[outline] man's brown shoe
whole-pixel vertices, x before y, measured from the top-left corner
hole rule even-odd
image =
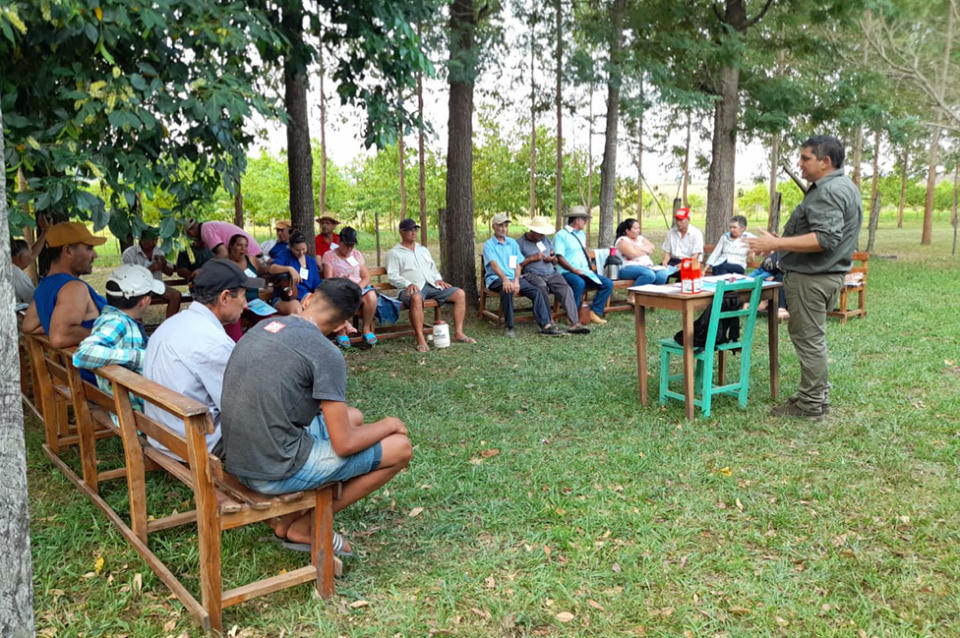
[[[821,420],[824,412],[820,409],[813,411],[804,410],[795,403],[789,402],[780,406],[776,406],[770,410],[770,416],[789,416],[814,420]]]

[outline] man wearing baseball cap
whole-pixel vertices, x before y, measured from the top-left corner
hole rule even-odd
[[[667,233],[662,246],[664,253],[662,266],[677,266],[683,259],[688,258],[699,261],[700,257],[703,252],[704,241],[701,231],[690,224],[690,208],[678,208],[675,214],[675,224]]]
[[[163,253],[157,250],[159,235],[159,230],[150,226],[142,230],[141,235],[138,241],[123,251],[121,258],[122,264],[132,264],[144,266],[150,271],[155,279],[162,280],[163,274],[172,275],[175,271],[174,266],[169,263]],[[173,287],[165,286],[160,295],[167,301],[166,318],[179,312],[182,299],[181,293]]]
[[[59,348],[75,346],[89,334],[94,322],[107,301],[88,284],[79,279],[80,275],[92,273],[92,264],[97,255],[94,247],[105,243],[107,238],[94,236],[82,222],[63,222],[53,225],[47,234],[46,243],[41,261],[47,260],[50,264],[47,275],[39,282],[34,295],[34,300],[28,308],[22,326],[23,332],[37,334],[46,333],[52,345]]]
[[[289,220],[278,220],[275,225],[276,239],[271,239],[266,241],[261,244],[261,249],[264,255],[268,255],[270,260],[275,259],[287,246],[292,225]]]
[[[165,285],[153,276],[145,266],[125,264],[116,269],[108,278],[105,285],[107,303],[93,325],[91,332],[79,345],[73,356],[73,364],[80,369],[92,370],[111,364],[121,365],[138,373],[142,372],[147,339],[141,320],[150,305],[152,294],[163,294]],[[96,383],[106,394],[112,394],[112,383],[97,375]],[[133,397],[134,406],[142,410],[143,401],[137,397]]]
[[[175,391],[202,402],[210,409],[216,431],[206,436],[208,449],[215,452],[220,439],[220,418],[221,394],[224,370],[236,343],[225,333],[224,326],[237,322],[247,305],[245,289],[259,289],[265,284],[261,278],[247,277],[237,265],[225,259],[213,259],[202,266],[193,282],[193,303],[185,310],[164,321],[153,334],[147,346],[143,376]],[[184,435],[183,421],[147,402],[145,414]],[[156,440],[151,443],[165,450]]]
[[[463,290],[444,281],[428,249],[416,242],[417,231],[420,227],[414,219],[406,218],[399,223],[401,241],[387,252],[387,272],[388,280],[399,292],[398,298],[410,311],[410,319],[417,341],[417,350],[421,352],[429,351],[423,331],[424,313],[423,300],[434,299],[441,305],[450,302],[453,306],[454,331],[453,340],[462,343],[476,343],[475,339],[462,332],[466,309],[466,298]]]

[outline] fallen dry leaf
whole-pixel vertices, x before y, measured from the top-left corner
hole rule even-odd
[[[591,599],[588,599],[588,604],[595,609],[599,610],[600,611],[604,611],[604,607],[598,602]]]
[[[358,600],[349,604],[349,608],[355,609],[364,608],[369,606],[369,601],[365,600]]]
[[[173,619],[169,620],[168,622],[163,625],[163,631],[167,632],[171,631],[175,628],[177,621],[176,617]]]
[[[486,587],[492,589],[496,587],[496,581],[494,577],[490,576],[485,579],[485,583]]]
[[[727,477],[732,476],[732,472],[730,468],[726,466],[725,466],[718,469],[717,472],[722,475]]]
[[[558,621],[564,623],[572,621],[575,617],[573,613],[565,611],[556,614],[555,617]]]
[[[743,511],[744,508],[742,503],[738,497],[735,501],[736,506],[739,511]]]
[[[424,510],[424,508],[422,507],[415,507],[409,512],[408,516],[412,518],[417,516],[421,514]]]
[[[480,456],[484,458],[490,458],[499,454],[500,450],[496,448],[490,448],[492,449],[487,449],[480,452]]]
[[[729,613],[736,615],[743,615],[748,614],[752,611],[750,609],[742,606],[734,605],[728,609]]]
[[[622,570],[618,563],[614,563],[611,568],[613,572],[620,573]]]

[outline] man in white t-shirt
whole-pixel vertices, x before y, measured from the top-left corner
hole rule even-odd
[[[668,231],[663,243],[664,256],[662,262],[662,266],[676,266],[684,259],[689,258],[699,261],[704,245],[703,236],[700,230],[692,226],[690,222],[690,208],[679,208],[675,214],[675,225]]]
[[[157,248],[159,234],[157,229],[148,227],[144,229],[138,242],[124,250],[121,257],[121,263],[131,265],[139,265],[147,268],[156,280],[162,280],[164,274],[171,275],[175,272],[174,266],[169,263],[161,252]],[[181,303],[181,293],[172,287],[165,285],[165,291],[161,296],[167,303],[165,316],[170,317],[179,312]]]
[[[747,221],[744,216],[737,215],[732,218],[729,227],[729,232],[724,234],[717,243],[714,249],[706,261],[707,268],[712,275],[737,274],[745,274],[747,262],[754,254],[745,240],[755,236],[745,230]]]

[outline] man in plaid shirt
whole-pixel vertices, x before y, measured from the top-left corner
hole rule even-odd
[[[73,363],[77,368],[93,370],[111,364],[121,365],[138,373],[142,371],[147,342],[147,338],[140,321],[151,303],[151,293],[162,294],[164,290],[164,283],[154,278],[148,269],[141,265],[121,265],[109,276],[105,285],[107,304],[94,323],[90,334],[79,345],[73,356]],[[110,382],[98,375],[97,384],[105,393],[112,394]],[[134,408],[142,410],[143,404],[141,399],[133,397]]]

